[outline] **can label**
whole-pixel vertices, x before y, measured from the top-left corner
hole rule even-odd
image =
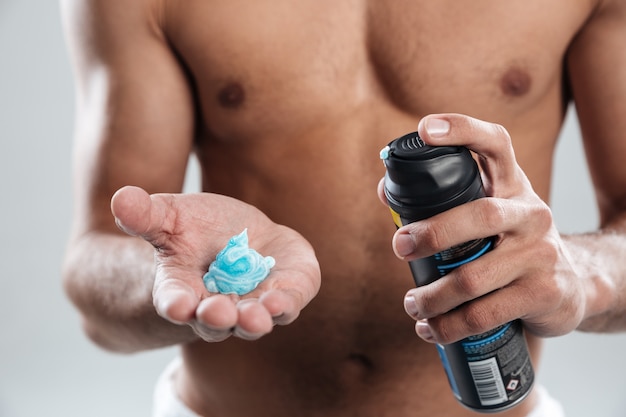
[[[453,247],[438,253],[434,255],[434,260],[437,261],[437,266],[440,276],[443,276],[447,274],[452,270],[481,256],[492,248],[493,240],[491,239],[477,239]]]
[[[396,226],[399,228],[403,226],[402,221],[402,220],[399,214],[391,208],[390,209],[390,213],[391,211],[392,218]]]
[[[469,337],[458,342],[448,345],[437,345],[438,350],[453,392],[459,401],[471,409],[482,411],[501,411],[513,406],[525,398],[534,382],[534,373],[523,333],[521,321],[516,320],[479,335]]]

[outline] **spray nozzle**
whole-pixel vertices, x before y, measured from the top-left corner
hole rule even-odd
[[[390,150],[391,150],[390,146],[386,145],[380,152],[380,159],[385,160],[386,160],[389,158],[390,154]]]

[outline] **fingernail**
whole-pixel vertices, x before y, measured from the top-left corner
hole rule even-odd
[[[415,248],[415,242],[410,234],[397,234],[395,238],[394,246],[397,255],[403,258],[413,253]]]
[[[259,338],[263,335],[258,333],[254,333],[244,330],[238,326],[233,330],[233,335],[242,339],[245,340],[251,341],[259,339]]]
[[[425,123],[425,128],[429,136],[434,137],[440,137],[444,136],[448,134],[450,130],[450,124],[447,120],[436,118],[428,118]]]
[[[129,235],[133,236],[137,236],[138,235],[134,232],[125,227],[122,223],[118,218],[115,218],[115,222],[117,227],[123,232]]]
[[[411,295],[406,295],[404,299],[404,306],[405,310],[409,316],[415,318],[418,316],[419,310],[418,312],[418,307],[415,298]]]
[[[421,320],[416,322],[416,331],[418,336],[424,340],[428,342],[430,342],[434,341],[434,339],[431,328],[426,320]]]

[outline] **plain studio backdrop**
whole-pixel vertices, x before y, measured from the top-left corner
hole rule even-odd
[[[149,416],[153,383],[163,368],[176,352],[174,348],[126,356],[107,353],[93,346],[82,333],[76,313],[65,298],[61,287],[60,266],[71,218],[71,146],[73,118],[73,84],[62,35],[57,0],[0,0],[0,175],[2,187],[0,226],[2,233],[0,256],[0,417],[62,416],[67,417]],[[540,380],[564,404],[568,417],[623,417],[626,413],[626,398],[623,393],[626,364],[626,335],[592,335],[575,333],[564,337],[550,339],[538,375]],[[558,148],[553,202],[554,215],[561,231],[581,232],[593,229],[597,222],[597,213],[582,154],[576,121],[571,111]],[[197,167],[192,164],[188,191],[197,188]]]

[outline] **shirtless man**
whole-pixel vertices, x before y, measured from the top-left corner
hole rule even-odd
[[[206,417],[261,416],[409,416],[474,416],[453,399],[433,342],[448,343],[521,317],[536,367],[539,363],[541,338],[575,331],[617,331],[625,329],[626,195],[626,116],[626,0],[334,1],[64,0],[62,4],[78,90],[75,162],[75,222],[66,260],[65,284],[70,297],[81,311],[87,335],[104,348],[127,352],[180,344],[182,363],[171,372],[172,389],[187,409]],[[489,198],[397,230],[375,190],[385,171],[377,153],[389,141],[418,127],[427,144],[465,144],[479,155]],[[601,214],[601,230],[587,235],[559,236],[547,206],[555,142],[570,98],[576,103]],[[200,278],[227,240],[247,227],[252,248],[277,259],[272,275],[255,291],[241,298],[207,293]],[[468,240],[498,234],[496,250],[426,287],[414,289],[407,262]],[[203,193],[180,195],[188,159],[193,151],[201,162]],[[525,401],[502,416],[526,416],[542,404],[536,389]]]

